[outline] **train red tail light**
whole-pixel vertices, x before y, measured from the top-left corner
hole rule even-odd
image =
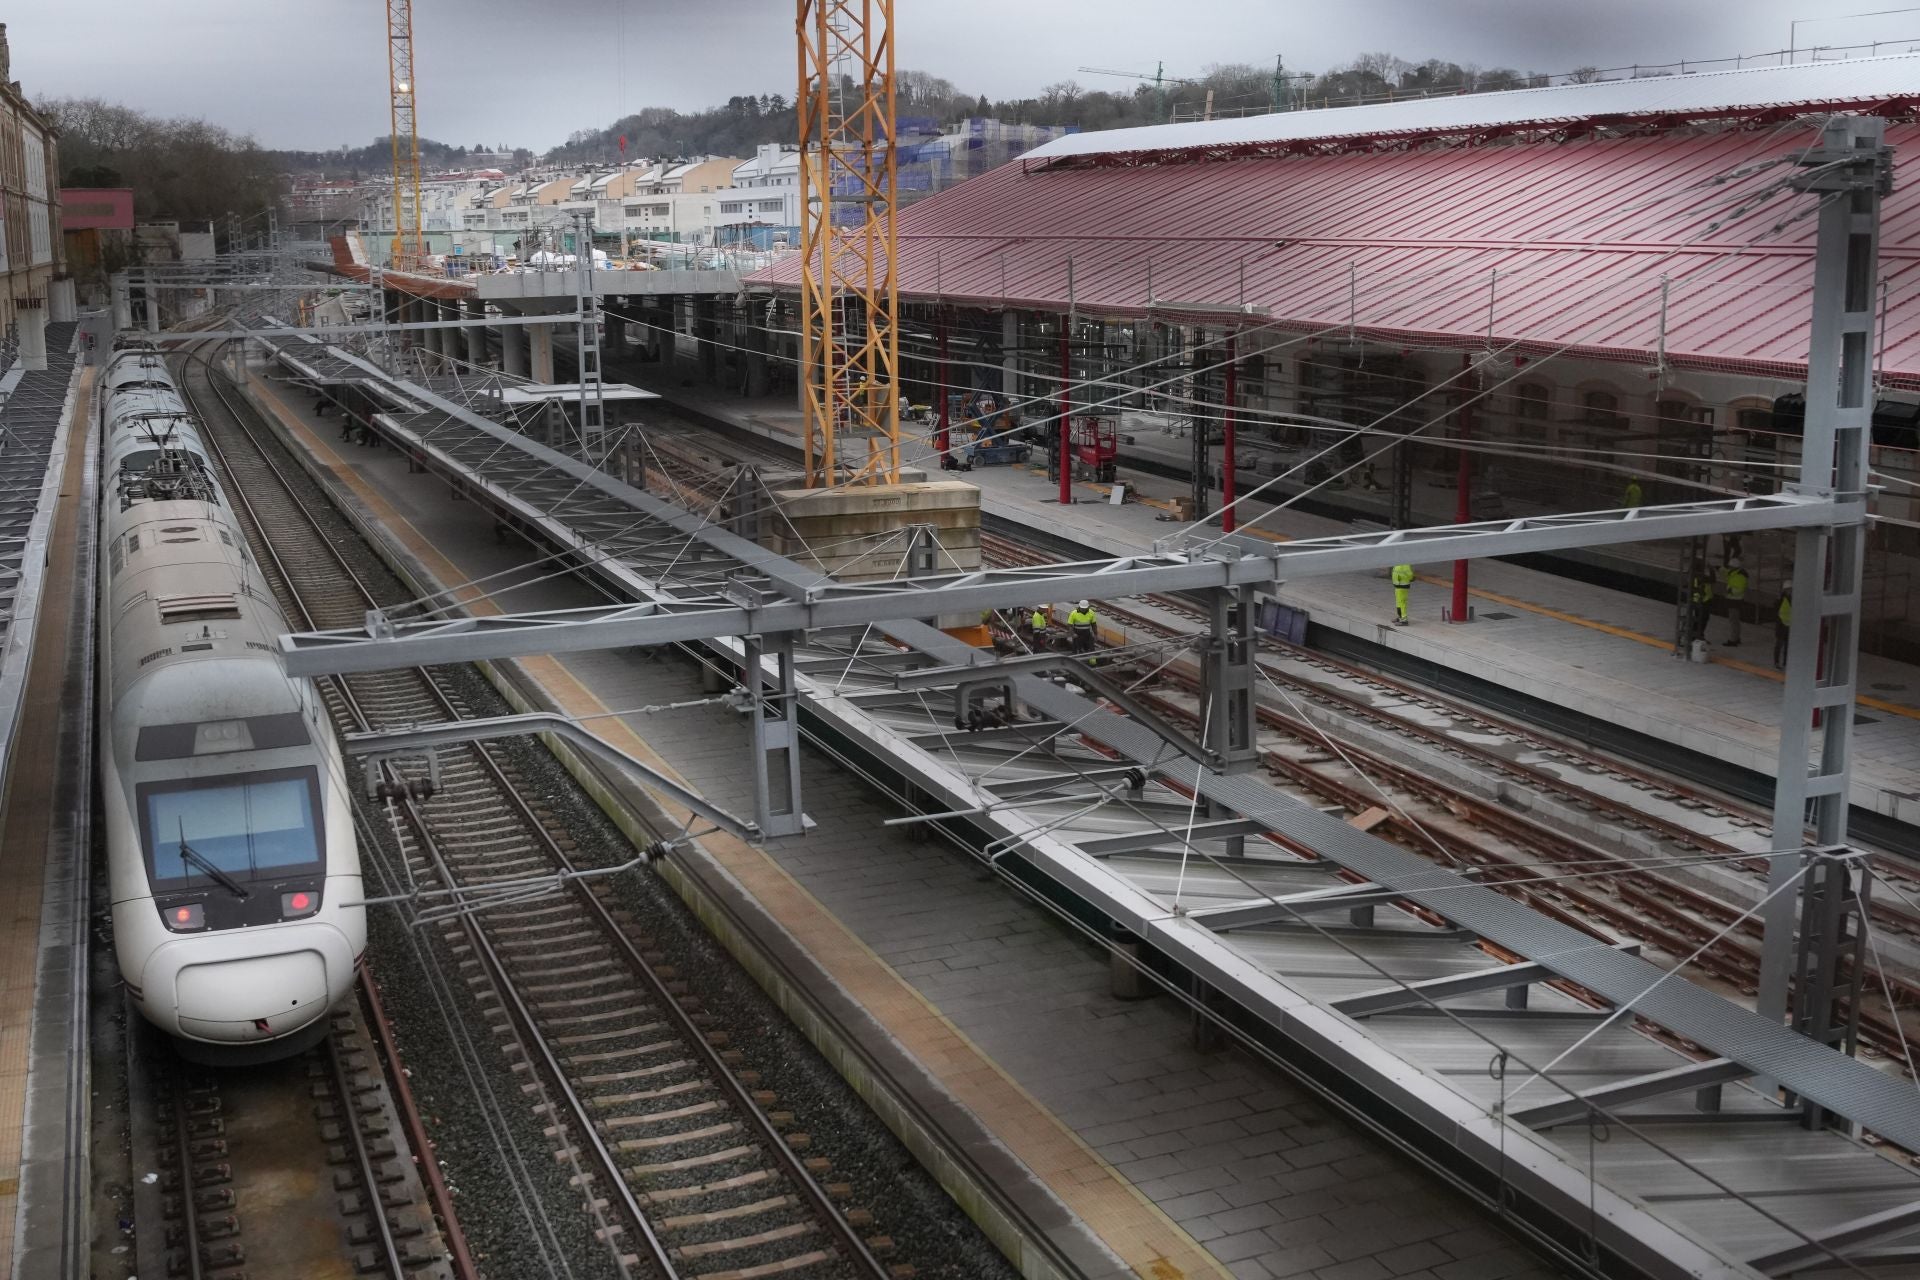
[[[320,894],[316,891],[297,891],[289,893],[282,893],[280,900],[282,919],[293,919],[308,916],[316,912],[320,904]]]
[[[198,903],[167,907],[162,909],[163,921],[170,930],[177,932],[199,931],[205,927],[204,906]]]

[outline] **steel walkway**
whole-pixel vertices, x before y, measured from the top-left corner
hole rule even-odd
[[[1909,1276],[1920,1252],[1920,1174],[1882,1142],[1920,1152],[1920,1094],[1914,1084],[1800,1039],[1699,985],[1364,832],[1259,776],[1202,773],[1147,728],[1038,677],[1017,679],[1022,718],[1001,730],[956,731],[950,691],[898,686],[903,670],[966,665],[975,652],[930,627],[910,622],[809,635],[799,665],[806,728],[965,830],[1006,871],[1152,958],[1153,975],[1223,1013],[1241,1035],[1561,1254],[1596,1274],[1674,1277],[1787,1275],[1818,1270]],[[815,576],[479,416],[485,399],[393,381],[346,352],[283,334],[267,342],[294,377],[317,386],[350,385],[389,409],[376,419],[387,438],[638,601],[716,599],[769,580]],[[1802,1127],[1799,1114],[1751,1087],[1756,1077],[1782,1080],[1878,1137]]]

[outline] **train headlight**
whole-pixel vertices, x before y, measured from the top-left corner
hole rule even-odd
[[[180,932],[198,931],[205,928],[204,906],[198,902],[167,907],[162,909],[163,921],[171,931]]]
[[[304,890],[281,894],[280,899],[282,919],[296,919],[314,914],[320,907],[320,895],[318,891]]]

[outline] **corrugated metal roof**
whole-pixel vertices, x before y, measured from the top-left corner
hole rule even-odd
[[[1260,157],[1201,165],[1027,169],[1018,161],[915,203],[900,214],[899,288],[903,297],[991,307],[1063,310],[1070,302],[1084,313],[1139,317],[1156,305],[1248,312],[1297,331],[1333,327],[1398,342],[1481,342],[1643,360],[1659,345],[1662,277],[1668,281],[1665,347],[1669,362],[1791,377],[1804,372],[1815,222],[1809,217],[1772,236],[1775,222],[1813,208],[1811,197],[1782,193],[1748,216],[1717,227],[1738,193],[1784,175],[1784,169],[1707,188],[1694,185],[1815,141],[1814,129],[1798,123],[1774,128],[1564,142]],[[1900,381],[1920,384],[1920,314],[1912,290],[1920,278],[1920,201],[1901,167],[1884,212],[1882,273],[1889,285],[1884,368]],[[1894,124],[1887,131],[1899,163],[1920,149],[1920,124]],[[801,263],[792,257],[754,278],[756,284],[796,285]]]
[[[1693,119],[1774,108],[1866,104],[1920,97],[1920,53],[1556,86],[1074,134],[1047,143],[1026,154],[1028,162],[1126,153],[1232,149],[1267,144],[1414,134],[1456,134],[1524,125],[1644,117]]]

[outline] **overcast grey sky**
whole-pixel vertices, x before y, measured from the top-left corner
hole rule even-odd
[[[897,63],[946,77],[969,92],[1012,98],[1069,77],[1089,87],[1124,88],[1132,82],[1076,72],[1081,65],[1147,70],[1163,59],[1169,74],[1193,74],[1220,61],[1269,64],[1281,52],[1290,67],[1320,70],[1370,50],[1540,71],[1754,54],[1786,47],[1790,20],[1801,17],[1800,45],[1920,38],[1920,13],[1852,20],[1840,16],[1899,5],[1848,0],[1097,0],[897,0]],[[645,105],[704,108],[739,93],[794,93],[793,0],[415,0],[421,133],[452,144],[502,143],[544,148]],[[34,0],[7,13],[14,74],[30,97],[97,96],[158,114],[202,116],[276,147],[324,148],[363,144],[387,132],[383,0]]]

